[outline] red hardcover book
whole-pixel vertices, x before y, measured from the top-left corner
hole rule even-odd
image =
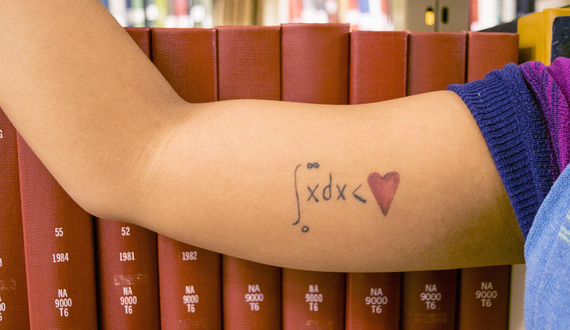
[[[222,259],[223,289],[223,305],[224,329],[281,329],[281,268],[252,262],[224,255]]]
[[[310,329],[344,329],[345,299],[346,278],[344,273],[335,273],[315,272],[287,269],[283,269],[283,330]]]
[[[151,50],[150,43],[151,42],[150,35],[150,28],[138,28],[126,27],[125,29],[145,54],[149,58],[151,58]]]
[[[21,211],[16,131],[0,108],[0,229],[0,329],[29,329],[28,305],[23,235]]]
[[[347,277],[346,320],[346,330],[356,330],[377,329],[386,330],[390,329],[399,330],[400,306],[401,282],[402,273],[348,273]]]
[[[406,96],[407,63],[408,31],[391,32],[361,31],[353,31],[351,35],[350,70],[350,104],[357,104],[384,101]],[[346,329],[399,329],[401,273],[349,273],[347,277],[346,318]]]
[[[475,81],[483,78],[494,69],[500,69],[505,65],[512,62],[518,65],[518,34],[510,33],[495,33],[467,32],[467,82]]]
[[[212,29],[184,29],[176,28],[168,29],[152,28],[151,32],[152,58],[153,62],[177,93],[185,100],[194,103],[218,101],[217,72],[216,30]]]
[[[446,329],[453,330],[455,326],[456,298],[457,288],[457,270],[440,270],[436,271],[431,271],[409,272],[404,273],[402,302],[402,316],[401,321],[403,330],[413,329],[440,330]]]
[[[349,58],[350,47],[349,24],[284,24],[282,28],[282,100],[287,101],[328,104],[348,104]]]
[[[185,329],[189,328],[210,329],[222,329],[221,267],[221,259],[219,254],[201,249],[158,235],[159,271],[161,318],[162,327],[166,329]],[[188,102],[209,102],[217,100],[217,82],[216,31],[212,29],[151,29],[152,58],[154,63],[180,96]]]
[[[98,266],[98,290],[100,329],[156,329],[160,327],[159,308],[157,249],[156,233],[131,224],[100,219],[96,219],[97,254]]]
[[[344,24],[287,24],[282,26],[282,99],[287,101],[328,104],[348,104],[349,58],[350,47],[349,34],[349,26]],[[306,326],[317,328],[324,327],[328,329],[344,329],[345,291],[345,273],[310,272],[288,269],[283,269],[283,329],[298,329]],[[300,234],[309,227],[298,228]]]
[[[497,329],[506,329],[508,324],[509,302],[510,274],[511,265],[501,266],[470,268],[461,270],[460,299],[459,306],[458,321],[459,329],[463,330],[480,329],[492,330]]]
[[[449,84],[461,84],[465,82],[466,70],[466,33],[415,32],[409,35],[408,63],[407,95],[412,95],[446,89]]]
[[[92,216],[78,206],[66,193],[47,170],[22,138],[18,134],[18,145],[21,197],[29,307],[30,323],[32,329],[97,329],[97,313],[93,224]]]
[[[406,95],[408,32],[404,31],[390,32],[368,31],[352,31],[351,36],[350,67],[350,104],[358,104],[383,101],[402,97]]]
[[[160,327],[158,282],[157,242],[156,233],[135,225],[101,219],[96,219],[96,227],[99,315],[101,329],[156,329]],[[150,56],[150,28],[126,28],[127,31],[147,56]]]
[[[218,41],[219,100],[242,99],[256,99],[281,100],[281,54],[280,27],[263,27],[239,26],[225,27],[217,27]]]
[[[507,326],[510,277],[510,266],[496,266],[494,267],[486,267],[470,268],[461,270],[460,298],[458,318],[459,329],[505,329]],[[467,32],[467,82],[478,80],[483,78],[494,69],[500,69],[508,63],[518,63],[518,34],[508,33],[491,33]]]
[[[233,27],[218,27],[218,56],[219,100],[240,99],[256,99],[281,100],[281,51],[280,27],[254,27],[237,26]],[[224,329],[281,329],[281,268],[260,264],[224,255],[222,255]]]

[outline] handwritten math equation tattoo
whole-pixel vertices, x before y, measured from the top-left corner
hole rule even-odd
[[[300,224],[302,215],[301,206],[302,202],[318,203],[326,202],[331,200],[342,201],[352,200],[359,203],[365,204],[369,201],[363,197],[361,192],[366,189],[362,183],[353,185],[349,188],[348,184],[340,183],[342,184],[333,183],[333,175],[329,171],[328,181],[324,187],[319,184],[306,185],[306,192],[303,187],[299,187],[298,176],[298,172],[306,167],[307,171],[313,171],[318,170],[321,166],[316,162],[297,165],[294,172],[294,182],[297,205],[298,215],[297,220],[292,224],[295,226]],[[366,183],[382,213],[386,218],[400,181],[400,177],[398,172],[390,172],[382,176],[381,174],[374,172],[369,174]],[[306,225],[301,225],[301,231],[306,234],[310,228]]]

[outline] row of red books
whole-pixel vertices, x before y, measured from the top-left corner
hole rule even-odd
[[[454,329],[506,329],[510,266],[424,272],[363,274],[320,273],[278,268],[224,256],[175,241],[134,225],[93,218],[74,203],[51,176],[4,116],[0,113],[0,326],[5,329],[159,329],[227,328],[232,329],[344,329]],[[182,98],[189,102],[204,102],[243,98],[334,104],[354,104],[386,100],[445,88],[449,84],[479,79],[492,70],[518,60],[518,36],[510,34],[379,32],[349,31],[349,26],[341,24],[290,24],[276,27],[222,27],[215,29],[126,29]]]

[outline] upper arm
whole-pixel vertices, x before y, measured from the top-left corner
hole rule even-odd
[[[145,225],[172,237],[230,255],[297,268],[312,268],[332,270],[392,270],[450,268],[518,262],[522,261],[522,239],[504,188],[477,124],[459,97],[451,92],[437,92],[382,103],[354,106],[325,106],[294,103],[246,100],[194,105],[186,112],[183,107],[156,144],[145,170],[140,218]],[[167,220],[155,222],[160,217]]]

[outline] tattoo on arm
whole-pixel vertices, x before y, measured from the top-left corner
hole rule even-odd
[[[348,202],[344,192],[347,187],[359,185],[351,192],[354,199],[349,199],[366,205],[368,192],[364,190],[359,190],[363,184],[343,183],[333,185],[333,177],[332,172],[329,172],[328,181],[322,189],[322,194],[320,194],[321,190],[318,183],[307,185],[308,197],[305,203],[319,203],[319,201],[327,202],[331,200],[335,201]],[[367,182],[368,186],[378,205],[382,214],[386,217],[390,208],[398,186],[400,181],[400,176],[398,172],[390,172],[383,176],[375,172],[368,175]],[[298,213],[297,219],[293,224],[294,226],[300,224],[302,216],[298,185],[298,172],[302,164],[296,166],[294,173],[294,182]],[[318,162],[307,163],[306,168],[309,170],[317,170],[320,166]],[[300,230],[304,233],[309,232],[309,227],[304,224]],[[337,198],[333,200],[333,187],[336,186]]]

